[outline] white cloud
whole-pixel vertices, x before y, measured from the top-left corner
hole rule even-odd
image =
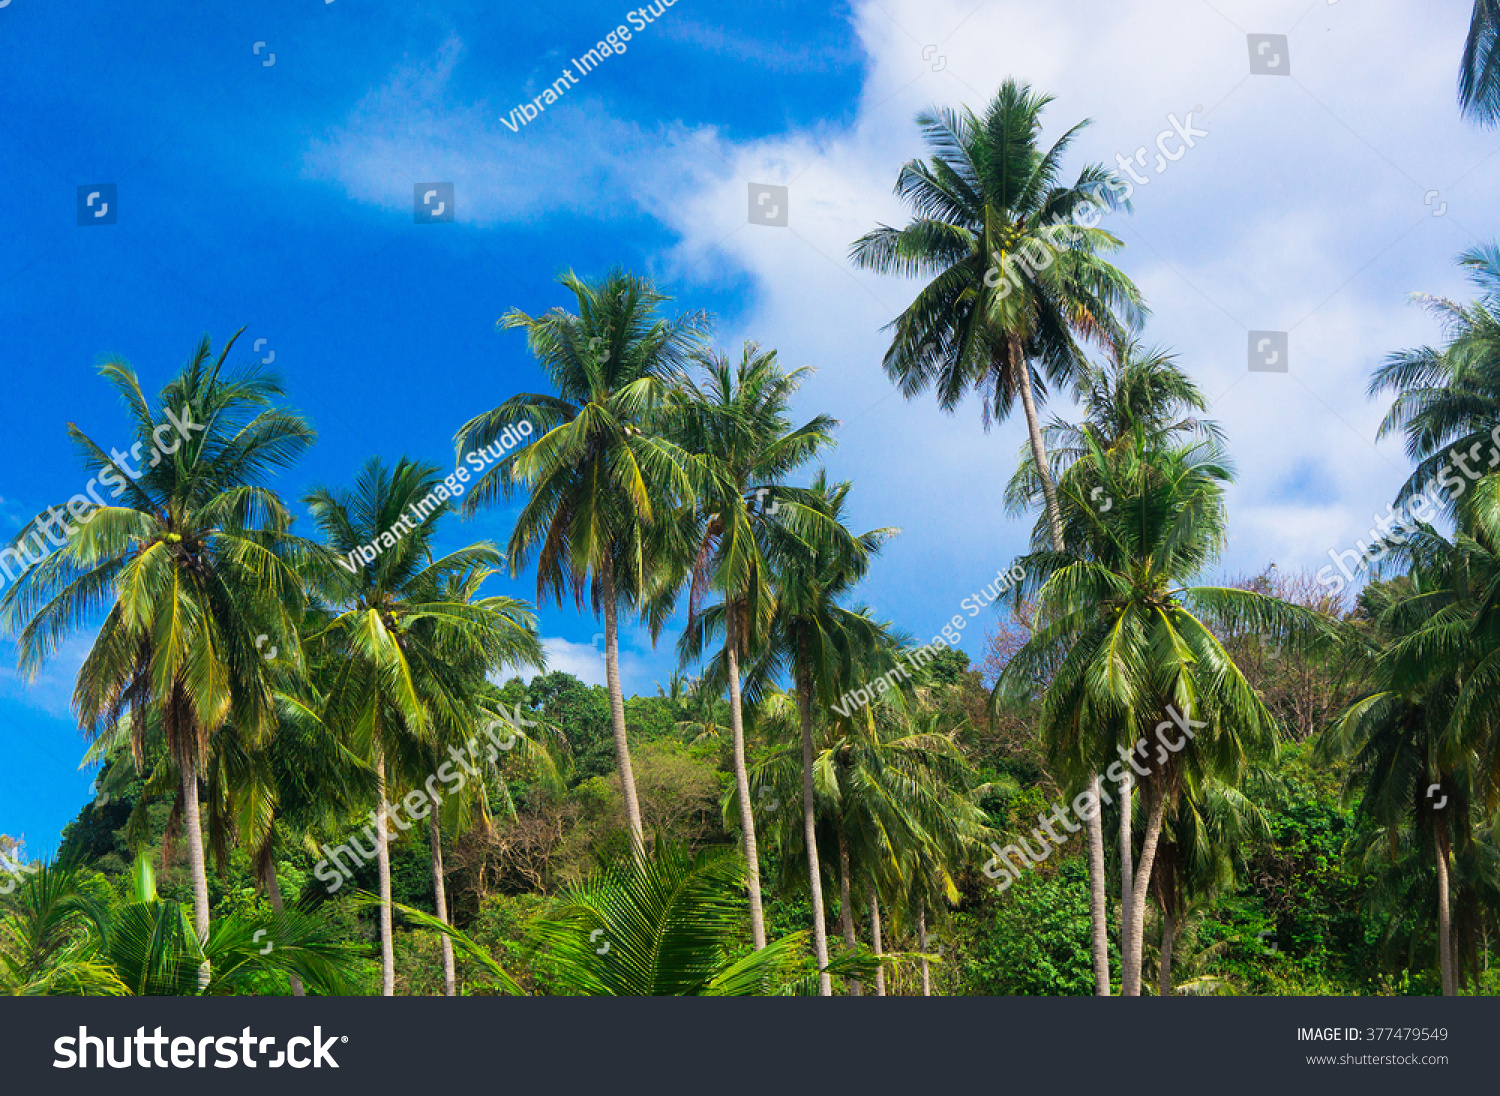
[[[1210,135],[1135,194],[1135,213],[1107,221],[1128,243],[1120,261],[1152,302],[1146,341],[1170,346],[1214,401],[1212,412],[1227,429],[1240,480],[1230,493],[1232,538],[1225,570],[1314,565],[1361,535],[1410,470],[1398,440],[1373,444],[1383,405],[1364,396],[1370,372],[1392,350],[1437,339],[1436,325],[1406,299],[1413,290],[1463,295],[1452,257],[1491,232],[1500,185],[1492,168],[1493,136],[1462,123],[1453,91],[1469,6],[1377,3],[1308,6],[1307,0],[1226,0],[1105,6],[1092,1],[855,0],[852,23],[869,63],[853,119],[743,142],[665,122],[653,130],[614,119],[581,88],[519,137],[501,127],[499,105],[449,102],[445,79],[460,51],[455,42],[430,66],[396,74],[308,157],[309,171],[335,179],[357,197],[399,207],[411,191],[392,181],[390,163],[440,179],[457,175],[476,222],[527,220],[561,208],[609,219],[629,203],[660,219],[679,236],[657,274],[675,283],[744,281],[751,303],[721,341],[753,337],[792,363],[819,366],[800,403],[805,414],[826,409],[844,421],[832,472],[856,479],[855,521],[906,529],[873,572],[868,597],[918,633],[930,632],[968,590],[1023,548],[1030,526],[1004,516],[999,501],[1023,438],[1018,420],[985,434],[974,405],[944,417],[931,397],[905,402],[882,374],[883,327],[910,299],[915,286],[852,271],[845,258],[850,241],[877,224],[905,221],[891,188],[901,162],[924,153],[912,116],[928,104],[981,106],[1010,75],[1057,96],[1046,116],[1050,138],[1087,115],[1096,121],[1075,143],[1069,168],[1151,146],[1169,118],[1190,111]],[[1290,375],[1247,373],[1247,329],[1290,330]],[[789,229],[745,225],[747,181],[790,186]],[[1289,34],[1290,77],[1248,75],[1248,32]],[[557,653],[602,681],[602,666],[586,647]]]

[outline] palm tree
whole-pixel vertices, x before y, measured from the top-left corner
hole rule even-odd
[[[909,399],[935,385],[941,407],[952,412],[971,390],[981,395],[984,426],[1007,416],[1019,394],[1054,551],[1062,551],[1062,522],[1037,411],[1038,395],[1045,396],[1044,378],[1060,385],[1073,381],[1084,364],[1079,338],[1110,344],[1143,320],[1146,310],[1139,291],[1123,273],[1103,258],[1124,246],[1117,237],[1096,226],[1100,209],[1117,205],[1110,172],[1098,164],[1085,165],[1071,185],[1060,184],[1063,156],[1088,121],[1073,126],[1045,152],[1040,148],[1041,114],[1052,98],[1008,79],[980,117],[970,109],[925,111],[917,119],[933,157],[906,163],[895,188],[915,216],[902,230],[882,225],[850,248],[855,265],[887,273],[931,279],[897,321],[884,368]],[[1101,830],[1092,819],[1088,824],[1097,994],[1109,995]],[[1089,782],[1097,793],[1097,774]]]
[[[1115,202],[1110,173],[1100,164],[1085,165],[1071,185],[1060,184],[1063,155],[1088,122],[1076,124],[1045,152],[1040,148],[1041,114],[1052,98],[1008,79],[981,116],[968,109],[924,112],[916,119],[933,154],[930,161],[912,160],[902,168],[895,189],[915,215],[904,229],[881,226],[852,244],[851,257],[857,266],[909,277],[932,277],[894,324],[894,339],[884,359],[887,373],[909,399],[935,385],[941,407],[951,412],[971,390],[981,395],[985,426],[1006,416],[1020,395],[1036,467],[1048,469],[1036,404],[1044,376],[1054,384],[1070,383],[1084,364],[1078,338],[1109,343],[1146,313],[1138,289],[1102,256],[1124,246],[1112,233],[1074,221]],[[1051,478],[1040,475],[1055,548],[1060,548],[1061,520]]]
[[[1200,613],[1303,645],[1330,635],[1331,625],[1316,614],[1247,590],[1185,585],[1218,555],[1225,537],[1222,485],[1231,475],[1214,442],[1161,449],[1147,448],[1138,429],[1132,442],[1108,454],[1096,449],[1060,482],[1067,552],[1046,552],[1040,528],[1016,596],[1036,599],[1038,628],[1000,675],[992,695],[997,704],[1027,700],[1045,680],[1040,726],[1056,769],[1074,786],[1109,766],[1119,786],[1122,880],[1123,994],[1139,996],[1145,904],[1161,830],[1169,807],[1212,777],[1232,786],[1239,781],[1249,755],[1274,743],[1275,721]],[[1132,780],[1122,763],[1128,753],[1142,785],[1146,820],[1138,863],[1132,858]],[[1102,487],[1115,502],[1106,512],[1089,502],[1093,488]],[[1172,725],[1198,728],[1192,742]],[[1177,742],[1171,753],[1161,728]]]
[[[736,368],[723,355],[702,355],[703,382],[687,381],[674,393],[667,419],[674,440],[705,463],[699,502],[692,515],[692,577],[688,622],[680,644],[684,659],[698,658],[706,644],[702,603],[710,586],[723,592],[722,679],[727,684],[732,742],[732,762],[747,873],[753,939],[757,950],[766,946],[753,807],[749,794],[740,665],[772,611],[767,557],[768,526],[779,512],[788,476],[833,442],[834,419],[820,415],[794,430],[787,416],[788,403],[810,368],[783,371],[772,352],[747,342]]]
[[[1460,71],[1460,100],[1464,114],[1472,120],[1485,125],[1492,124],[1500,115],[1500,56],[1495,53],[1496,40],[1500,35],[1500,3],[1495,0],[1475,0]]]
[[[96,734],[114,724],[126,709],[135,713],[134,727],[144,734],[149,711],[159,718],[181,782],[175,818],[185,830],[194,897],[194,926],[201,942],[209,937],[209,905],[198,788],[216,732],[230,720],[251,739],[273,732],[276,712],[267,662],[260,653],[268,639],[295,657],[299,576],[277,550],[292,521],[281,501],[262,484],[269,475],[294,463],[315,437],[307,421],[277,405],[284,392],[278,380],[255,367],[225,370],[235,333],[215,360],[207,337],[152,404],[128,363],[112,359],[99,368],[127,405],[135,443],[128,454],[101,447],[71,423],[68,430],[90,479],[91,497],[101,504],[85,520],[70,500],[69,511],[81,524],[55,552],[46,553],[43,533],[63,520],[58,506],[28,522],[12,544],[18,549],[30,538],[38,554],[0,601],[0,621],[19,632],[17,650],[23,672],[35,674],[70,632],[103,615],[74,687],[73,707],[83,728]],[[98,498],[98,485],[113,488],[108,505]]]
[[[326,544],[309,546],[304,557],[309,584],[333,610],[327,627],[308,643],[328,670],[324,719],[377,773],[377,798],[374,825],[380,887],[383,994],[394,994],[388,818],[392,799],[409,782],[434,796],[430,781],[439,752],[472,745],[484,725],[477,695],[485,674],[513,662],[544,665],[534,617],[524,604],[507,598],[471,600],[476,569],[489,573],[503,562],[497,547],[480,542],[436,558],[433,547],[437,521],[451,509],[446,482],[435,467],[403,459],[391,470],[375,457],[366,463],[351,491],[313,490],[306,500]],[[434,853],[435,885],[442,872],[439,826],[435,813],[430,824]],[[383,546],[369,563],[359,549],[374,545]],[[446,919],[442,891],[438,887],[439,919]]]
[[[750,677],[760,686],[790,676],[798,710],[801,736],[801,791],[803,838],[808,861],[808,881],[813,912],[815,953],[820,971],[820,995],[832,995],[818,849],[813,727],[815,705],[831,706],[855,659],[878,644],[880,627],[863,614],[838,604],[860,580],[883,542],[899,530],[884,527],[853,537],[844,526],[844,511],[851,485],[847,482],[830,485],[821,471],[810,489],[799,494],[797,503],[783,506],[772,532],[775,543],[768,556],[776,562],[769,581],[773,608],[755,653]]]
[[[653,419],[702,340],[708,321],[697,312],[668,321],[656,315],[666,298],[643,279],[617,270],[596,283],[586,283],[570,272],[559,280],[576,296],[577,315],[558,308],[536,318],[514,309],[499,320],[502,329],[521,328],[557,395],[524,393],[466,422],[455,436],[459,459],[498,457],[480,476],[464,503],[467,514],[524,486],[530,494],[518,518],[508,548],[510,567],[518,573],[536,553],[538,603],[551,594],[559,604],[570,590],[581,608],[587,593],[592,611],[604,614],[606,675],[617,761],[631,842],[639,855],[644,853],[644,837],[627,736],[619,668],[617,613],[622,605],[646,609],[659,592],[659,546],[652,538],[670,532],[669,523],[656,520],[692,499],[687,455],[656,431]],[[507,429],[523,422],[537,437],[508,454],[498,442]],[[663,620],[653,615],[653,631]]]
[[[1395,352],[1372,376],[1368,395],[1394,394],[1393,402],[1379,429],[1377,439],[1403,432],[1408,454],[1418,464],[1395,500],[1400,507],[1420,493],[1441,504],[1454,517],[1474,480],[1496,468],[1500,458],[1500,437],[1495,430],[1500,418],[1500,249],[1490,245],[1465,252],[1458,260],[1482,294],[1471,303],[1417,296],[1444,325],[1448,340],[1442,348],[1427,346]],[[1425,507],[1417,506],[1416,518],[1426,520]]]
[[[1208,404],[1199,387],[1182,371],[1171,354],[1160,348],[1146,348],[1133,338],[1122,335],[1112,340],[1106,364],[1083,363],[1077,381],[1077,395],[1086,414],[1084,420],[1073,425],[1055,417],[1044,432],[1053,483],[1095,450],[1110,451],[1122,444],[1133,444],[1138,429],[1144,445],[1155,448],[1190,439],[1223,441],[1218,423],[1196,417]],[[1098,817],[1084,818],[1089,868],[1096,995],[1109,995],[1110,986],[1107,933],[1103,825]],[[1044,478],[1038,474],[1035,455],[1025,450],[1006,491],[1007,508],[1018,515],[1039,507],[1038,530],[1051,520],[1045,504]],[[1114,504],[1097,485],[1090,489],[1090,503],[1104,513]],[[1097,798],[1102,788],[1097,773],[1087,774],[1087,791]],[[1124,931],[1129,919],[1129,909],[1122,908],[1121,955],[1125,953]],[[1128,862],[1130,849],[1122,842],[1122,853]]]

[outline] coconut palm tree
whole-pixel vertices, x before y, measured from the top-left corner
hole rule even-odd
[[[700,360],[703,381],[689,379],[672,394],[667,419],[669,432],[684,450],[700,457],[704,465],[698,502],[691,514],[692,573],[687,625],[680,646],[685,661],[699,658],[705,646],[703,602],[710,588],[722,591],[722,678],[727,686],[732,744],[732,763],[747,876],[753,941],[758,950],[766,945],[754,817],[749,792],[740,668],[772,610],[766,552],[771,533],[765,526],[776,520],[784,500],[788,508],[802,504],[786,486],[787,477],[833,442],[834,419],[821,415],[794,429],[787,415],[789,401],[811,369],[782,370],[773,352],[748,342],[736,367],[723,355],[705,353]],[[816,508],[802,514],[805,521],[817,520]]]
[[[823,472],[792,506],[783,505],[773,530],[774,546],[766,555],[775,562],[769,581],[773,609],[754,652],[750,678],[757,682],[756,692],[773,682],[790,678],[800,723],[802,828],[813,917],[815,953],[820,971],[820,995],[831,996],[824,906],[817,839],[817,810],[814,765],[814,713],[817,705],[832,706],[855,660],[878,645],[880,626],[866,615],[838,603],[863,578],[874,555],[898,529],[882,527],[854,537],[843,524],[850,483],[829,484]]]
[[[1109,171],[1099,164],[1086,165],[1071,184],[1061,183],[1063,156],[1088,121],[1075,125],[1047,150],[1040,148],[1041,114],[1052,99],[1008,79],[983,113],[934,109],[916,118],[933,157],[905,164],[895,188],[915,218],[902,229],[881,226],[854,243],[850,255],[857,266],[908,277],[930,278],[911,305],[893,322],[894,338],[884,360],[887,373],[909,399],[935,386],[941,407],[951,412],[971,390],[981,397],[985,426],[1004,418],[1020,395],[1036,468],[1048,469],[1036,402],[1046,380],[1057,386],[1072,382],[1084,363],[1078,339],[1108,343],[1145,316],[1141,295],[1126,276],[1102,257],[1124,246],[1118,238],[1097,227],[1097,211],[1116,204]],[[1055,547],[1060,547],[1061,521],[1050,476],[1040,475]]]
[[[708,320],[698,312],[666,321],[657,312],[667,299],[643,279],[617,270],[596,283],[586,283],[570,272],[559,280],[576,297],[577,314],[558,308],[536,318],[514,309],[499,320],[501,329],[521,328],[556,394],[523,393],[466,422],[455,437],[460,465],[496,458],[480,475],[464,504],[467,513],[523,488],[528,494],[507,549],[512,572],[520,572],[536,554],[538,603],[551,594],[559,604],[567,593],[604,616],[606,676],[617,762],[631,841],[638,854],[644,853],[644,837],[627,736],[619,671],[618,612],[622,606],[646,610],[660,591],[658,536],[670,533],[670,523],[658,520],[694,497],[688,459],[677,445],[659,433],[654,421],[668,393],[703,342]],[[524,423],[529,442],[507,453],[499,441],[507,430]],[[653,630],[659,629],[664,616],[653,616]]]
[[[111,727],[127,709],[136,715],[133,726],[144,735],[148,711],[159,719],[180,780],[173,822],[185,831],[194,898],[194,926],[201,942],[209,937],[209,906],[198,792],[216,732],[231,720],[251,740],[272,733],[277,718],[272,682],[261,648],[269,641],[296,657],[296,616],[301,587],[299,576],[278,550],[292,521],[280,500],[263,484],[270,475],[293,464],[315,437],[306,420],[282,408],[280,381],[256,367],[225,369],[237,332],[215,358],[205,336],[183,369],[150,401],[128,363],[110,359],[99,370],[126,403],[134,443],[127,452],[100,446],[73,424],[68,430],[88,474],[93,507],[81,494],[68,503],[75,530],[54,506],[22,527],[13,546],[31,541],[36,555],[0,601],[0,622],[19,633],[16,647],[23,672],[35,674],[69,633],[103,617],[77,677],[72,706],[83,728],[94,735]],[[62,546],[48,553],[43,533],[59,526],[70,531]],[[110,501],[99,498],[99,485],[112,489]]]
[[[1139,995],[1145,903],[1166,811],[1184,794],[1195,795],[1210,776],[1234,786],[1256,750],[1272,748],[1276,722],[1209,626],[1231,622],[1300,646],[1329,638],[1333,625],[1314,613],[1244,589],[1188,585],[1221,551],[1226,533],[1222,489],[1231,472],[1212,441],[1152,450],[1138,429],[1132,442],[1107,454],[1096,448],[1059,482],[1067,552],[1047,552],[1040,527],[1017,594],[1038,604],[1038,627],[1001,673],[992,696],[997,705],[1028,700],[1044,681],[1040,723],[1053,763],[1066,785],[1083,786],[1089,774],[1106,771],[1119,784],[1124,995]],[[1138,773],[1147,815],[1138,862],[1132,857],[1132,769]],[[1102,487],[1115,504],[1104,512],[1090,501],[1094,487]]]
[[[388,821],[391,801],[409,786],[434,796],[430,782],[439,753],[473,746],[485,724],[477,699],[484,675],[515,662],[544,667],[533,614],[523,603],[507,598],[472,599],[476,568],[487,574],[503,564],[499,549],[483,541],[437,557],[433,545],[438,520],[451,510],[452,491],[436,467],[403,459],[389,470],[379,458],[370,459],[348,492],[317,488],[305,500],[325,543],[306,547],[304,567],[310,586],[331,610],[331,621],[308,645],[328,671],[323,719],[377,774],[377,799],[373,825],[380,884],[383,994],[394,994]],[[431,821],[435,880],[442,872],[438,821]]]
[[[1493,124],[1500,115],[1500,55],[1496,55],[1495,46],[1500,33],[1500,3],[1495,0],[1475,0],[1460,70],[1460,102],[1464,113],[1469,119],[1484,125]]]
[[[894,337],[883,364],[908,399],[935,386],[941,407],[952,412],[971,390],[981,397],[984,426],[1007,416],[1019,394],[1054,551],[1062,551],[1062,523],[1037,409],[1047,381],[1059,386],[1073,382],[1085,363],[1079,340],[1111,343],[1142,321],[1147,310],[1134,283],[1103,257],[1121,249],[1121,240],[1097,226],[1101,210],[1116,206],[1119,189],[1103,165],[1086,164],[1070,186],[1062,183],[1062,157],[1088,122],[1077,123],[1046,151],[1040,147],[1041,114],[1052,98],[1008,79],[983,114],[936,109],[918,116],[932,159],[908,161],[898,176],[896,191],[914,214],[904,229],[882,226],[858,240],[850,250],[856,266],[929,280],[894,324]],[[1110,993],[1105,924],[1102,832],[1092,820],[1088,824],[1097,994]]]

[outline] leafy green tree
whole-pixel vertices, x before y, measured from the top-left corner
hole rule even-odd
[[[68,635],[103,617],[77,677],[72,704],[81,726],[94,735],[112,726],[126,709],[139,715],[134,724],[143,734],[148,710],[158,717],[180,778],[177,818],[185,831],[194,898],[194,926],[201,941],[209,937],[209,901],[198,792],[217,731],[232,719],[248,738],[273,733],[276,713],[270,670],[260,651],[268,637],[295,658],[300,577],[278,550],[292,522],[282,503],[263,483],[276,471],[290,467],[314,439],[308,422],[278,405],[284,392],[278,380],[257,368],[225,369],[237,332],[215,359],[205,336],[183,369],[150,401],[128,363],[111,359],[99,371],[125,401],[135,442],[128,453],[105,449],[71,424],[68,432],[91,479],[89,488],[111,487],[111,501],[83,514],[68,506],[79,526],[57,551],[45,552],[44,530],[62,520],[54,506],[22,527],[12,546],[31,540],[37,556],[0,600],[0,622],[18,632],[17,651],[23,672],[34,675]]]
[[[467,513],[523,488],[528,494],[509,543],[508,558],[516,573],[536,554],[538,601],[571,593],[581,609],[586,596],[594,612],[604,613],[606,676],[617,762],[629,830],[637,853],[645,852],[641,815],[632,769],[619,672],[618,611],[623,606],[648,610],[659,593],[661,538],[671,523],[657,520],[693,499],[687,456],[658,430],[655,420],[668,392],[700,347],[708,323],[700,313],[665,321],[656,312],[667,299],[643,279],[617,270],[594,284],[567,273],[559,281],[576,296],[577,315],[558,308],[536,318],[514,309],[500,319],[500,328],[526,330],[529,345],[557,394],[521,394],[463,424],[455,438],[459,460],[486,450],[500,458],[481,475],[464,503]],[[502,456],[499,441],[507,429],[526,422],[536,438]]]
[[[1123,962],[1122,993],[1139,996],[1145,904],[1166,811],[1186,790],[1191,794],[1210,777],[1236,785],[1250,755],[1274,745],[1276,723],[1203,616],[1304,645],[1331,636],[1332,625],[1317,614],[1244,589],[1187,584],[1217,557],[1226,533],[1222,486],[1231,474],[1212,442],[1153,450],[1138,430],[1133,443],[1076,463],[1060,484],[1065,526],[1064,553],[1039,548],[1021,561],[1026,574],[1018,596],[1034,597],[1038,606],[1037,630],[1001,673],[993,695],[998,704],[1032,697],[1044,681],[1040,718],[1042,734],[1064,783],[1077,788],[1098,772],[1119,773]],[[1138,778],[1147,814],[1139,861],[1133,859],[1132,788]],[[1090,503],[1096,486],[1115,501],[1107,511]],[[1128,755],[1137,774],[1134,779],[1120,762]]]
[[[503,564],[498,549],[483,541],[437,557],[433,548],[437,522],[451,510],[448,490],[436,467],[402,459],[391,470],[375,457],[365,464],[351,491],[316,488],[306,500],[325,543],[306,547],[304,566],[310,585],[332,609],[329,625],[308,643],[326,668],[324,721],[378,774],[374,827],[381,900],[382,983],[385,996],[394,993],[388,817],[392,797],[409,787],[434,797],[435,759],[450,748],[462,752],[488,722],[478,702],[485,675],[515,663],[544,664],[531,608],[513,598],[474,598],[476,573],[488,574]],[[441,875],[439,821],[433,814],[434,870]],[[361,546],[380,546],[367,562]]]
[[[704,354],[701,362],[703,381],[688,380],[674,393],[668,417],[670,432],[685,450],[701,457],[704,466],[698,504],[691,515],[692,576],[688,623],[680,646],[686,659],[702,655],[710,628],[722,623],[722,664],[713,676],[727,684],[732,744],[732,765],[747,874],[753,939],[758,949],[766,945],[753,805],[750,799],[741,687],[741,667],[773,613],[770,558],[777,539],[769,526],[782,509],[803,506],[785,482],[792,473],[833,443],[833,419],[821,415],[794,429],[787,415],[789,401],[810,369],[782,370],[773,352],[747,342],[736,367],[724,355]],[[700,611],[710,588],[725,596],[718,614],[706,619]],[[804,521],[817,519],[816,509],[801,514]]]

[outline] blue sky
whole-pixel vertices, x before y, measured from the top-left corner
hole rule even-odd
[[[565,303],[553,277],[566,266],[593,275],[619,263],[654,276],[685,307],[713,310],[724,347],[752,337],[817,370],[797,410],[843,420],[830,471],[855,480],[855,523],[902,527],[863,593],[876,610],[928,637],[1023,548],[1028,530],[999,505],[1022,438],[1017,422],[984,433],[975,406],[951,416],[894,394],[879,367],[883,326],[910,300],[912,286],[853,271],[843,257],[850,240],[903,214],[890,189],[901,162],[922,151],[912,116],[928,104],[979,106],[1008,75],[1053,92],[1051,132],[1091,115],[1073,165],[1149,147],[1189,111],[1207,135],[1137,190],[1134,215],[1108,221],[1128,244],[1120,260],[1154,306],[1145,338],[1171,346],[1213,399],[1239,467],[1226,572],[1315,565],[1363,534],[1408,470],[1398,444],[1373,440],[1382,408],[1364,398],[1365,377],[1387,352],[1440,337],[1408,293],[1463,294],[1452,257],[1495,234],[1497,137],[1462,124],[1453,97],[1468,3],[1328,2],[861,0],[832,5],[679,0],[517,134],[501,123],[633,11],[631,0],[523,6],[472,4],[377,5],[360,0],[120,5],[11,0],[0,11],[0,374],[3,378],[0,530],[83,487],[63,432],[70,420],[107,445],[123,433],[123,414],[93,369],[103,355],[125,357],[155,389],[207,332],[216,344],[243,325],[245,355],[257,339],[321,434],[315,450],[277,486],[292,500],[316,483],[345,484],[369,454],[447,461],[456,425],[539,381],[519,335],[495,331],[500,313]],[[90,792],[67,702],[82,637],[33,684],[18,680],[8,644],[0,650],[0,826],[45,852]],[[553,665],[600,681],[592,619],[544,606],[541,620]],[[627,687],[647,692],[671,670],[670,636],[656,652],[642,634],[626,636]],[[1247,331],[1290,331],[1289,374],[1247,372]],[[748,183],[789,186],[788,228],[746,224]],[[453,182],[455,223],[413,224],[413,184]],[[1249,74],[1248,34],[1286,34],[1290,77]],[[77,227],[77,187],[116,185],[118,223]],[[510,517],[499,509],[451,530],[452,539],[506,538]],[[963,637],[972,654],[983,641],[978,622]]]

